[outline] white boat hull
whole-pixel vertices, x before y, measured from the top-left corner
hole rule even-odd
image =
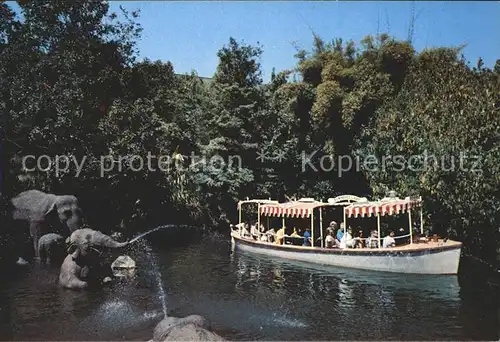
[[[315,247],[316,248],[287,245],[278,245],[239,237],[237,233],[232,233],[232,241],[236,248],[250,252],[268,256],[332,266],[388,272],[418,274],[458,274],[458,269],[462,243],[454,241],[447,241],[446,243],[422,244],[412,245],[408,248],[366,249],[330,249]]]

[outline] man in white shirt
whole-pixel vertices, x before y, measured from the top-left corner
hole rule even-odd
[[[393,231],[391,231],[389,235],[385,237],[384,236],[383,243],[383,248],[395,247],[395,242],[394,235],[395,235]]]
[[[354,248],[355,244],[355,241],[352,236],[352,228],[349,227],[345,234],[343,235],[341,240],[340,243],[340,248]]]

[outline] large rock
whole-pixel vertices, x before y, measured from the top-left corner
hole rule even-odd
[[[134,260],[125,254],[124,256],[120,256],[111,264],[111,268],[114,276],[117,277],[128,277],[130,278],[135,276],[136,274],[136,264]]]
[[[136,264],[134,260],[128,256],[126,255],[122,255],[124,256],[119,256],[111,265],[112,270],[113,269],[132,269],[136,268]]]
[[[156,327],[155,327],[152,341],[225,341],[225,339],[209,330],[210,328],[208,321],[200,315],[191,315],[183,318],[167,317],[160,321]]]

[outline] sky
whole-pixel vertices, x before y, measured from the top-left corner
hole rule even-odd
[[[398,39],[407,39],[413,8],[415,15],[413,34],[413,43],[418,52],[426,48],[467,44],[463,53],[474,66],[480,56],[487,67],[493,67],[496,60],[500,58],[500,1],[481,2],[477,1],[466,2],[458,1],[407,2],[401,1],[361,2],[347,1],[202,1],[111,1],[111,11],[119,12],[119,5],[130,11],[140,9],[139,21],[143,28],[142,38],[138,43],[139,57],[172,62],[176,73],[188,73],[195,69],[200,76],[212,77],[217,67],[217,51],[229,42],[230,37],[254,45],[259,42],[263,47],[261,62],[264,80],[269,80],[273,66],[278,71],[296,67],[296,46],[307,50],[311,48],[313,31],[326,41],[338,38],[358,42],[365,36],[385,32]]]

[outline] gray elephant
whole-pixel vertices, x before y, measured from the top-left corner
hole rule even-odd
[[[66,240],[69,245],[68,250],[68,254],[62,263],[58,281],[59,285],[65,288],[74,289],[86,289],[89,285],[89,281],[94,280],[99,277],[97,269],[100,265],[99,258],[99,250],[95,247],[119,248],[127,246],[128,242],[121,243],[114,240],[109,236],[100,232],[87,228],[75,230]],[[92,277],[91,273],[95,273]]]
[[[184,318],[166,317],[158,323],[154,330],[152,341],[225,341],[225,339],[209,330],[210,326],[209,322],[201,316],[197,315],[190,315]]]
[[[112,248],[121,248],[127,246],[129,242],[119,242],[115,240],[111,237],[101,232],[88,228],[82,228],[74,231],[66,240],[67,243],[71,245],[79,245],[88,244],[91,246],[103,247]]]
[[[32,240],[36,259],[39,259],[38,247],[39,239],[42,235],[49,233],[56,233],[67,236],[74,231],[80,228],[82,223],[82,211],[76,197],[72,195],[58,195],[46,193],[38,190],[28,190],[19,194],[11,200],[12,219],[14,220],[14,224],[18,222],[29,225],[29,233]],[[18,233],[18,235],[23,235],[24,231]]]
[[[63,259],[65,254],[65,240],[63,236],[58,234],[52,233],[43,235],[38,242],[38,253],[40,257],[41,262],[45,262],[48,264],[59,261]]]

